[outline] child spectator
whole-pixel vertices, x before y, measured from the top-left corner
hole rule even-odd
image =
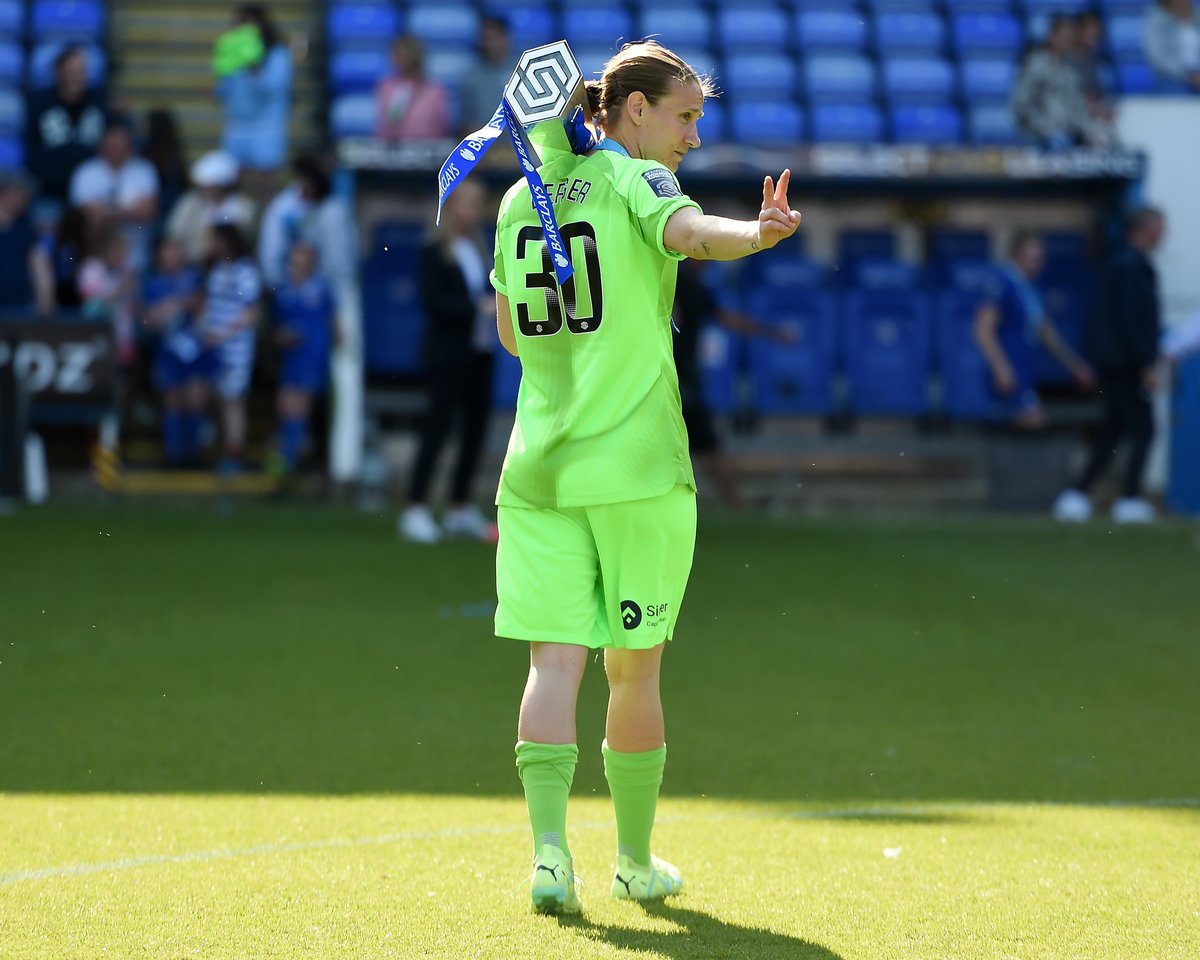
[[[441,138],[450,135],[452,126],[446,90],[438,83],[427,78],[424,73],[424,51],[419,39],[405,34],[393,42],[392,55],[395,73],[381,80],[375,91],[378,115],[377,134],[383,141],[395,143],[404,141]]]
[[[85,317],[110,320],[114,330],[117,356],[120,366],[128,373],[136,362],[137,356],[134,316],[135,277],[129,261],[129,244],[126,237],[114,223],[99,229],[90,254],[83,260],[78,277],[79,291]]]
[[[158,244],[151,273],[145,278],[142,297],[144,325],[158,336],[154,353],[154,381],[163,398],[162,424],[164,449],[168,463],[174,467],[198,460],[204,412],[204,380],[213,373],[213,354],[204,350],[199,333],[194,326],[194,312],[199,300],[200,272],[186,264],[180,244],[165,238]]]
[[[282,353],[278,402],[279,429],[278,442],[278,472],[289,473],[296,469],[306,440],[313,398],[324,393],[328,378],[335,308],[333,293],[328,283],[317,274],[318,255],[315,247],[305,242],[298,242],[290,249],[288,281],[276,293],[276,342]]]
[[[256,346],[256,325],[259,319],[262,288],[259,273],[243,233],[233,224],[219,224],[214,229],[215,262],[206,280],[204,305],[201,314],[202,343],[214,351],[216,360],[214,380],[220,404],[224,445],[223,472],[235,472],[239,469],[246,438],[246,415],[245,396],[250,383]]]

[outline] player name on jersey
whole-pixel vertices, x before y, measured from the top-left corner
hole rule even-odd
[[[579,178],[571,178],[559,182],[547,181],[545,185],[548,196],[553,204],[557,205],[565,201],[582,204],[585,200],[592,186],[591,181]]]

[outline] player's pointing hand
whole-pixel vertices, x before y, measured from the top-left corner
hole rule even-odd
[[[781,175],[777,187],[770,176],[764,177],[763,190],[763,203],[759,216],[759,244],[764,249],[770,248],[794,234],[801,220],[801,213],[789,208],[787,194],[787,189],[790,182],[790,169],[785,169]]]

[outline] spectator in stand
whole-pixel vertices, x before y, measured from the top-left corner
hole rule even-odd
[[[500,14],[488,14],[482,17],[478,45],[479,61],[463,79],[461,90],[461,104],[462,130],[464,134],[479,129],[490,120],[498,104],[498,91],[502,91],[512,75],[514,63],[512,54],[508,21]]]
[[[28,213],[32,186],[25,174],[15,171],[0,172],[0,262],[5,266],[0,272],[0,320],[6,315],[28,315],[33,308],[39,316],[50,316],[55,310],[53,271],[48,253],[39,242]]]
[[[1081,389],[1090,391],[1095,385],[1095,375],[1091,368],[1063,339],[1048,316],[1033,283],[1043,268],[1045,256],[1044,245],[1037,233],[1022,230],[1014,236],[1010,248],[1010,262],[1001,265],[989,283],[975,319],[974,336],[990,370],[995,419],[1022,430],[1037,430],[1045,427],[1046,419],[1034,382],[1038,345],[1044,347],[1068,370]]]
[[[295,471],[306,443],[313,401],[325,392],[328,379],[335,318],[335,304],[331,286],[317,273],[318,252],[312,244],[300,240],[292,246],[289,256],[289,275],[287,283],[277,291],[275,307],[275,339],[281,351],[280,388],[277,401],[279,424],[275,472],[287,475]]]
[[[452,127],[447,91],[438,83],[424,75],[424,50],[420,41],[413,35],[404,35],[395,39],[391,48],[395,72],[380,81],[376,88],[377,119],[377,133],[380,139],[390,143],[443,138],[450,135]]]
[[[1018,127],[1025,138],[1047,148],[1062,149],[1074,146],[1109,146],[1115,141],[1112,125],[1092,116],[1072,60],[1076,49],[1075,24],[1068,15],[1056,15],[1053,20],[1045,44],[1028,55],[1023,65],[1013,93],[1012,104]]]
[[[292,55],[262,4],[248,3],[240,6],[235,13],[233,35],[242,27],[241,35],[246,36],[248,27],[257,32],[257,42],[245,57],[230,64],[234,68],[219,76],[215,92],[226,110],[221,149],[234,157],[255,182],[251,192],[260,197],[270,190],[287,157],[293,71]]]
[[[1200,14],[1195,10],[1194,0],[1159,0],[1147,10],[1145,24],[1145,43],[1147,58],[1156,71],[1165,77],[1184,84],[1193,90],[1200,90]]]
[[[200,312],[200,327],[203,346],[214,351],[216,362],[214,382],[220,404],[224,449],[221,472],[232,473],[240,469],[247,431],[246,397],[252,376],[256,344],[256,328],[259,321],[262,287],[259,272],[250,253],[250,247],[240,230],[232,224],[224,223],[214,227],[215,262],[205,282],[205,300]]]
[[[79,166],[71,180],[69,197],[72,205],[83,207],[94,229],[99,230],[111,224],[119,226],[125,233],[129,246],[131,267],[138,273],[147,266],[154,225],[158,210],[159,183],[155,170],[149,161],[134,155],[133,133],[126,124],[114,122],[104,132],[98,155]]]
[[[93,244],[79,271],[78,280],[84,317],[109,320],[113,326],[118,363],[127,374],[126,383],[131,384],[128,374],[135,365],[137,358],[137,344],[134,314],[136,279],[130,264],[130,250],[128,238],[117,224],[110,222],[97,227]]]
[[[1120,443],[1128,437],[1130,448],[1119,499],[1112,505],[1112,519],[1118,523],[1145,523],[1155,520],[1155,510],[1142,496],[1142,474],[1155,430],[1150,396],[1159,386],[1157,367],[1161,337],[1161,317],[1157,274],[1150,257],[1160,244],[1165,230],[1165,218],[1161,211],[1146,207],[1131,214],[1127,231],[1127,244],[1102,269],[1095,310],[1087,326],[1087,350],[1099,372],[1099,386],[1104,405],[1104,422],[1080,480],[1059,496],[1054,505],[1054,516],[1062,522],[1084,522],[1093,513],[1089,492],[1110,464]]]
[[[1113,122],[1114,112],[1105,91],[1100,70],[1100,60],[1103,43],[1103,20],[1095,11],[1084,11],[1076,16],[1076,49],[1073,63],[1086,104],[1092,117],[1099,122],[1109,124]]]
[[[89,237],[90,233],[88,220],[84,211],[78,207],[69,207],[59,220],[52,242],[45,248],[51,264],[54,287],[54,298],[60,309],[74,310],[81,308],[83,302],[79,290],[79,274],[86,251],[90,248]]]
[[[159,184],[159,213],[164,217],[170,212],[188,187],[187,161],[176,119],[171,112],[161,109],[150,110],[147,116],[147,136],[142,153],[155,169]]]
[[[472,500],[472,489],[485,436],[490,405],[497,301],[488,279],[492,264],[490,248],[482,235],[487,199],[484,189],[475,179],[462,182],[446,204],[442,229],[421,248],[418,265],[420,296],[427,323],[424,345],[425,375],[428,398],[424,424],[409,492],[409,504],[398,520],[399,533],[407,540],[432,545],[448,534],[488,540],[495,530]],[[430,488],[439,456],[456,420],[460,420],[460,440],[450,496],[451,505],[439,527],[429,503]]]
[[[55,87],[32,96],[28,112],[26,165],[37,181],[39,195],[66,204],[72,176],[78,166],[94,155],[104,133],[108,118],[100,91],[88,89],[88,65],[84,48],[69,44],[55,59]]]
[[[187,264],[182,247],[170,238],[162,238],[157,246],[151,273],[146,277],[142,291],[142,326],[156,336],[153,369],[155,385],[162,395],[162,426],[164,451],[168,464],[175,467],[197,462],[199,456],[205,404],[204,380],[212,376],[214,359],[212,352],[205,351],[194,322],[201,284],[199,271]]]
[[[186,263],[196,266],[203,265],[212,257],[212,228],[218,223],[233,223],[247,239],[254,234],[257,210],[253,201],[238,189],[240,172],[237,162],[230,154],[218,150],[206,153],[194,163],[191,173],[193,188],[183,195],[170,213],[165,234],[181,246]]]

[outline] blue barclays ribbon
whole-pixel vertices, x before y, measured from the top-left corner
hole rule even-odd
[[[464,138],[442,165],[439,175],[439,197],[437,220],[439,225],[444,202],[454,190],[475,168],[482,157],[507,129],[531,193],[534,209],[538,214],[558,283],[565,284],[573,275],[573,268],[559,230],[553,207],[534,160],[536,152],[529,143],[523,127],[516,119],[507,100],[503,98],[487,125]],[[567,125],[567,136],[575,154],[583,154],[597,147],[596,140],[586,126],[582,109],[578,107]]]

